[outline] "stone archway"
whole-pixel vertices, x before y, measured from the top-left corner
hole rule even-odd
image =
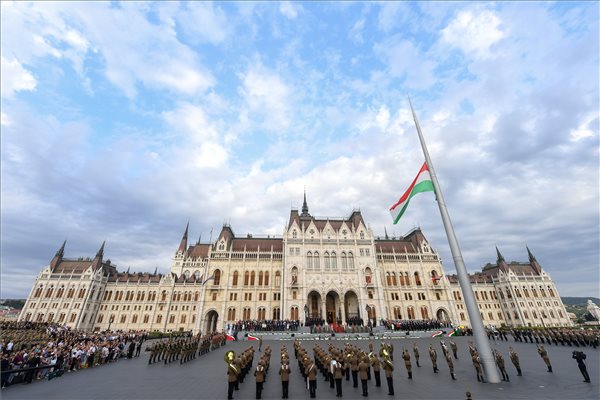
[[[358,297],[355,291],[350,290],[345,293],[344,298],[344,307],[345,321],[352,324],[352,321],[358,321],[360,318],[360,314]]]
[[[322,312],[323,312],[322,307],[322,299],[321,294],[317,291],[313,290],[308,293],[307,303],[308,307],[307,309],[308,313],[307,318],[320,319],[323,317]]]
[[[211,333],[216,331],[217,330],[218,318],[219,318],[218,314],[215,310],[211,310],[206,314],[205,321],[205,333]]]
[[[329,324],[337,323],[341,323],[341,305],[340,298],[338,293],[332,290],[327,293],[326,298],[326,322]]]
[[[441,322],[446,322],[450,321],[449,313],[443,308],[441,308],[437,310],[436,315],[437,320]]]

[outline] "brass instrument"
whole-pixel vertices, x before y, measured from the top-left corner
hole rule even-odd
[[[228,366],[236,375],[240,373],[239,372],[237,368],[234,364],[233,362],[235,358],[235,352],[232,350],[230,350],[225,353],[224,357],[224,361],[228,364]]]
[[[388,348],[387,350],[387,346],[382,346],[380,350],[380,357],[382,357],[383,361],[384,362],[388,365],[390,370],[392,371],[394,370],[394,366],[390,358]]]

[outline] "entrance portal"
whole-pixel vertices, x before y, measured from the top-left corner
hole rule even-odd
[[[447,311],[444,309],[442,308],[438,310],[436,314],[437,320],[441,322],[448,322],[449,320],[449,315]]]
[[[207,333],[211,333],[216,331],[217,329],[218,318],[218,314],[216,311],[212,310],[206,314],[205,321],[205,332]]]
[[[360,316],[359,305],[357,294],[353,291],[348,291],[344,296],[344,305],[345,317],[346,323],[351,324],[363,324],[360,320]]]
[[[321,319],[322,317],[321,302],[322,304],[321,296],[317,291],[311,291],[308,295],[308,318]]]
[[[326,320],[328,324],[336,323],[341,324],[341,315],[340,298],[337,292],[331,291],[326,294]]]

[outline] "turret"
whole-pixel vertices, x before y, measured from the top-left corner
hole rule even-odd
[[[301,217],[310,217],[309,211],[306,198],[306,191],[304,191],[304,197],[303,201],[302,212]]]
[[[179,246],[177,253],[182,253],[183,255],[186,251],[187,247],[188,231],[189,227],[189,222],[188,222],[185,229],[184,233]]]
[[[94,259],[92,263],[92,268],[95,270],[101,267],[102,265],[103,257],[105,242],[104,240]]]
[[[62,245],[56,253],[52,260],[51,259],[50,266],[53,271],[54,270],[62,260],[64,256],[64,251],[66,243],[66,239]]]
[[[500,252],[497,246],[496,245],[497,257],[497,264],[501,271],[502,270],[504,272],[508,272],[509,269],[507,264],[504,258]]]
[[[537,261],[535,257],[527,246],[526,247],[528,253],[529,261],[531,266],[538,275],[541,275],[542,271],[542,267],[541,266]]]

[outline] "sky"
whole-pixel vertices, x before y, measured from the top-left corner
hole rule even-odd
[[[191,241],[215,239],[224,223],[230,223],[236,235],[282,235],[292,207],[300,207],[305,189],[311,214],[326,217],[347,217],[358,208],[375,235],[403,235],[418,225],[442,259],[447,274],[455,271],[433,192],[414,197],[405,216],[395,226],[388,211],[412,181],[424,160],[409,109],[408,95],[416,109],[469,272],[496,260],[496,245],[508,261],[527,261],[527,245],[554,280],[562,296],[599,296],[599,284],[599,8],[596,2],[384,2],[179,3],[175,2],[2,2],[1,12],[1,298],[25,298],[37,276],[66,238],[66,258],[92,257],[105,240],[105,255],[122,270],[167,272],[188,220]]]

